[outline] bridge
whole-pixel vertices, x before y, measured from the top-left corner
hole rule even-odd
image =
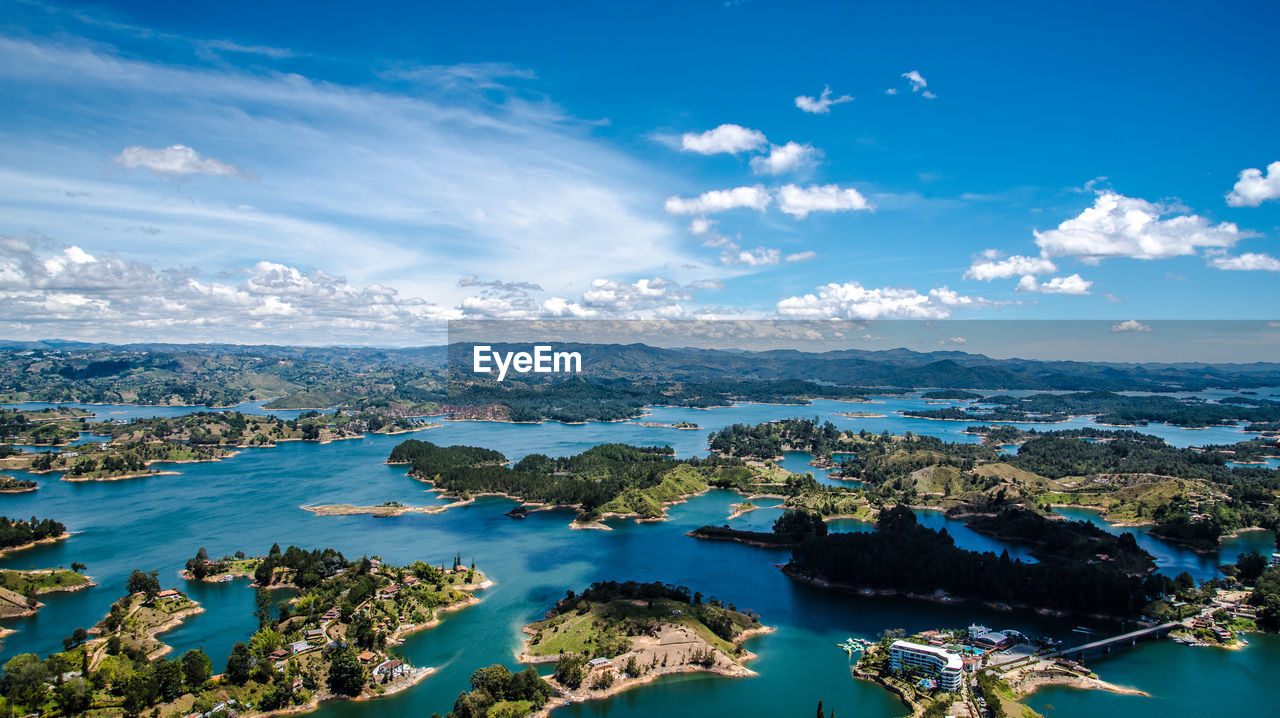
[[[1100,651],[1109,652],[1112,646],[1119,645],[1136,645],[1137,641],[1152,637],[1158,637],[1166,634],[1175,628],[1183,626],[1182,622],[1174,621],[1130,632],[1042,655],[1041,658],[1072,657],[1082,659],[1085,654]]]

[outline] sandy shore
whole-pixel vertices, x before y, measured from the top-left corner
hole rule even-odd
[[[470,503],[470,501],[460,501],[445,505],[433,506],[357,506],[345,504],[333,504],[298,507],[304,510],[323,516],[371,515],[378,518],[395,517],[411,513],[432,514],[441,513],[451,507]]]
[[[72,532],[66,532],[58,536],[46,538],[15,546],[8,547],[0,550],[0,557],[5,557],[10,553],[19,552],[39,546],[54,543],[69,538]]]
[[[82,482],[105,482],[125,480],[157,476],[176,475],[180,475],[180,472],[170,471],[148,471],[144,472],[125,474],[107,477],[72,477],[65,475],[60,478],[61,481],[77,483]]]

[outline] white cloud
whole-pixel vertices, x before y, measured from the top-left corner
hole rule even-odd
[[[652,191],[672,178],[592,137],[592,125],[567,115],[553,101],[495,87],[481,92],[458,92],[445,86],[459,82],[490,83],[497,72],[473,68],[425,68],[409,92],[317,81],[295,74],[143,61],[112,53],[109,42],[31,41],[0,37],[0,96],[20,106],[40,129],[4,145],[5,161],[0,168],[0,212],[9,231],[31,228],[101,258],[118,249],[156,266],[242,267],[247,258],[298,267],[340,268],[353,286],[383,286],[451,308],[473,293],[457,285],[458,278],[478,271],[501,278],[534,277],[552,294],[572,298],[597,277],[665,272],[681,280],[696,261]],[[122,154],[123,162],[159,170],[230,171],[232,157],[252,165],[261,182],[194,182],[180,191],[111,161]],[[175,135],[197,155],[157,150],[137,138]],[[318,336],[305,342],[343,340],[340,336]],[[95,174],[103,160],[117,171]],[[214,341],[231,335],[225,333],[196,336]],[[120,153],[135,144],[147,153]]]
[[[958,336],[954,336],[944,340],[939,340],[938,344],[944,346],[948,345],[959,346],[964,346],[967,342],[966,338]]]
[[[825,86],[819,98],[805,95],[795,97],[795,106],[805,112],[815,114],[828,114],[832,105],[853,101],[854,98],[848,95],[842,95],[832,99],[829,86]]]
[[[1261,253],[1244,253],[1237,256],[1218,255],[1208,257],[1208,265],[1217,269],[1226,270],[1249,271],[1271,271],[1280,272],[1280,260],[1270,255]]]
[[[1202,248],[1227,248],[1233,246],[1243,235],[1235,224],[1226,222],[1215,225],[1201,215],[1179,214],[1162,220],[1164,215],[1175,214],[1176,208],[1105,191],[1098,194],[1093,205],[1074,218],[1062,222],[1057,229],[1035,233],[1036,242],[1046,257],[1071,256],[1090,264],[1096,264],[1104,258],[1125,257],[1140,259],[1156,259],[1195,254]]]
[[[763,211],[771,201],[770,193],[762,186],[743,186],[726,190],[715,190],[706,192],[696,198],[668,197],[664,206],[666,211],[671,214],[703,214],[719,212],[740,208],[749,208]]]
[[[809,261],[817,257],[817,253],[811,250],[807,250],[801,252],[789,254],[784,258],[786,262],[792,263]]]
[[[982,298],[963,296],[945,287],[934,289],[923,295],[913,288],[893,287],[867,289],[857,282],[830,283],[817,288],[815,293],[785,298],[776,304],[779,315],[805,319],[887,319],[891,318],[914,319],[941,319],[949,317],[958,308],[989,306],[994,303]]]
[[[884,94],[889,95],[896,95],[898,91],[896,88],[889,88],[884,91]]]
[[[1022,275],[1034,275],[1054,272],[1057,268],[1052,261],[1043,256],[1035,257],[1015,255],[1002,259],[996,250],[985,250],[963,275],[964,279],[973,279],[987,281]]]
[[[912,92],[919,92],[925,89],[928,84],[925,78],[917,70],[913,70],[900,75],[904,78],[907,79],[911,86]]]
[[[1280,160],[1267,165],[1265,177],[1262,171],[1256,168],[1249,168],[1240,172],[1239,177],[1233,188],[1226,196],[1227,205],[1234,207],[1255,207],[1268,200],[1280,199]]]
[[[1027,274],[1022,277],[1016,287],[1016,291],[1023,292],[1035,292],[1049,294],[1087,295],[1093,282],[1082,278],[1079,274],[1055,277],[1040,284],[1033,275]]]
[[[723,252],[721,258],[722,264],[728,265],[741,264],[753,267],[778,265],[781,260],[780,250],[763,247],[758,247],[752,250],[735,250]]]
[[[872,210],[872,205],[854,188],[841,188],[836,184],[822,185],[810,185],[806,189],[789,183],[778,190],[779,207],[783,212],[802,219],[812,212],[826,211],[830,212]]]
[[[809,144],[801,144],[794,142],[787,142],[784,146],[772,145],[769,154],[755,157],[750,160],[750,165],[754,173],[758,175],[778,175],[804,168],[811,167],[822,154]]]
[[[345,278],[262,260],[223,279],[207,280],[192,270],[161,269],[112,255],[92,255],[75,246],[52,249],[49,242],[22,237],[0,238],[0,302],[5,308],[0,330],[11,331],[19,324],[35,328],[35,336],[77,336],[110,340],[135,339],[142,335],[165,339],[201,337],[238,338],[269,335],[274,342],[316,343],[333,341],[338,330],[346,337],[382,343],[389,332],[418,339],[439,330],[443,320],[462,317],[464,312],[414,298],[402,297],[393,289],[378,285],[352,286]]]
[[[700,217],[692,220],[689,226],[689,231],[696,236],[704,235],[712,231],[715,221]]]
[[[154,149],[138,146],[127,147],[114,159],[115,163],[127,169],[144,168],[158,175],[168,177],[178,177],[195,174],[246,178],[251,176],[234,165],[212,158],[202,157],[196,150],[184,145],[176,144],[164,148]]]
[[[924,90],[921,94],[923,98],[930,99],[936,99],[937,95],[933,92],[929,90]]]
[[[1151,327],[1136,320],[1130,319],[1111,326],[1111,332],[1115,333],[1134,332],[1152,332]]]
[[[681,138],[681,149],[706,155],[721,153],[736,154],[740,152],[759,149],[767,143],[766,136],[760,131],[733,124],[723,124],[713,129],[700,133],[684,133]]]

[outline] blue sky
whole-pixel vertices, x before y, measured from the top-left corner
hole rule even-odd
[[[469,317],[980,319],[1274,319],[1280,266],[1279,74],[1274,71],[1275,4],[1074,4],[1067,9],[991,3],[979,13],[947,4],[708,2],[633,5],[516,3],[352,6],[348,3],[185,3],[54,4],[0,0],[0,331],[10,338],[408,344],[439,338],[445,319]]]

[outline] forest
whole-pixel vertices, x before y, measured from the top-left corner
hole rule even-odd
[[[647,518],[660,516],[663,504],[714,485],[728,488],[748,485],[754,474],[738,460],[717,458],[676,460],[670,447],[639,447],[620,444],[602,444],[570,457],[553,458],[540,454],[530,454],[512,467],[501,465],[505,460],[499,453],[473,447],[442,447],[416,440],[409,440],[394,448],[389,461],[411,463],[412,476],[429,481],[450,496],[468,497],[478,494],[501,494],[531,503],[579,507],[583,519],[590,520],[607,511],[638,514]]]
[[[6,516],[0,516],[0,549],[4,549],[19,546],[46,539],[62,537],[66,532],[66,527],[61,523],[52,519],[39,519],[33,516],[28,520],[10,518]]]
[[[1136,614],[1155,596],[1148,596],[1142,579],[1106,565],[1071,561],[1029,564],[1009,558],[1007,551],[1001,554],[971,552],[957,547],[945,530],[934,531],[919,525],[913,513],[903,506],[883,511],[873,533],[844,533],[808,536],[795,548],[787,572],[860,588],[896,590],[928,595],[940,590],[953,597],[1047,608],[1067,612],[1131,616]]]

